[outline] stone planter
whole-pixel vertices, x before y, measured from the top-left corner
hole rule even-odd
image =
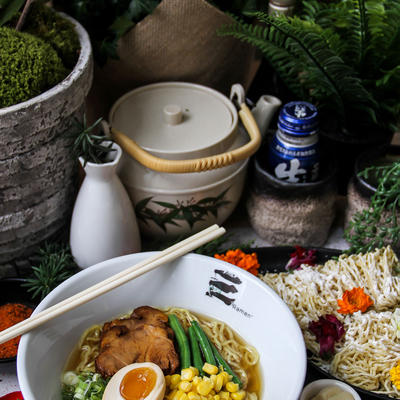
[[[335,216],[335,204],[337,192],[335,181],[336,167],[332,164],[321,167],[320,180],[310,183],[290,183],[278,179],[269,173],[265,164],[267,149],[261,149],[253,159],[252,180],[250,187],[250,193],[246,204],[250,222],[253,228],[259,236],[273,245],[322,246],[327,239],[331,225]]]
[[[27,101],[8,107],[0,109],[0,263],[28,256],[37,245],[54,234],[67,224],[71,213],[76,189],[75,181],[78,163],[70,155],[68,145],[69,140],[66,134],[74,125],[77,120],[82,121],[86,97],[91,85],[93,72],[92,51],[88,35],[82,26],[70,17],[63,15],[74,23],[80,40],[81,48],[80,56],[74,69],[63,81],[49,90]]]
[[[347,229],[355,213],[361,213],[364,209],[368,209],[370,205],[370,200],[376,191],[377,183],[371,180],[367,180],[357,175],[369,166],[376,164],[374,163],[386,164],[400,159],[400,146],[391,146],[389,147],[382,147],[365,152],[358,157],[355,163],[354,174],[348,186],[347,203],[345,214],[345,229]],[[400,251],[400,243],[385,242],[386,245],[390,244],[395,251]],[[380,218],[380,221],[385,221],[387,217],[389,217],[391,213],[388,211],[383,213]],[[397,210],[397,219],[400,220],[400,209]]]

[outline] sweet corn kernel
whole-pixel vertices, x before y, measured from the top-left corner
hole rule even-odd
[[[221,375],[223,378],[223,383],[225,386],[227,382],[228,383],[231,379],[231,376],[225,371],[224,371],[217,375]]]
[[[220,395],[218,394],[216,394],[213,396],[213,400],[220,400]]]
[[[203,367],[202,368],[203,371],[210,375],[217,374],[218,372],[218,367],[214,365],[208,363],[204,363]]]
[[[170,387],[172,384],[172,386],[176,387],[179,383],[181,379],[181,376],[178,374],[173,374],[172,376],[171,374],[170,383]]]
[[[174,390],[173,390],[169,393],[168,394],[166,397],[168,400],[172,400],[174,397],[177,391],[176,389]]]
[[[219,392],[220,398],[222,400],[229,400],[230,396],[229,392],[225,391],[221,391]]]
[[[179,395],[178,400],[188,400],[187,394],[184,392],[183,392]]]
[[[234,393],[232,392],[237,392],[239,389],[239,385],[237,383],[231,382],[227,382],[227,385],[226,383],[225,387],[229,392]]]
[[[197,368],[192,366],[190,367],[189,368],[193,371],[194,375],[195,376],[199,376],[199,372]]]
[[[213,397],[216,393],[214,389],[212,389],[209,394],[209,396],[212,396]]]
[[[186,369],[182,369],[181,374],[181,379],[184,380],[188,381],[192,381],[195,375],[193,370],[190,368],[184,368]]]
[[[183,380],[179,383],[178,388],[184,392],[189,392],[192,388],[192,382]]]
[[[165,378],[166,387],[167,386],[169,386],[171,381],[171,377],[170,375],[166,375]]]
[[[196,389],[198,393],[199,394],[203,396],[207,396],[213,388],[213,386],[211,380],[204,380],[198,384]]]
[[[214,388],[217,393],[222,389],[224,382],[224,377],[220,374],[219,374],[215,376]]]
[[[246,392],[243,390],[239,390],[239,391],[232,393],[231,394],[232,399],[235,400],[244,400],[244,399],[246,396]]]
[[[198,376],[195,376],[192,381],[193,385],[196,386],[201,382],[202,382],[202,378]]]
[[[174,395],[172,396],[172,400],[179,400],[181,395],[182,395],[183,392],[179,390],[174,390]]]
[[[188,394],[188,399],[191,400],[201,400],[201,399],[200,395],[194,392],[195,391],[190,391]]]

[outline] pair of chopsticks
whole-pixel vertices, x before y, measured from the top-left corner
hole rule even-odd
[[[94,299],[129,281],[150,271],[161,265],[171,261],[201,246],[210,241],[215,239],[225,233],[225,229],[217,225],[213,225],[208,228],[138,263],[100,282],[54,305],[7,329],[0,332],[0,344],[25,333],[68,311],[69,311]]]

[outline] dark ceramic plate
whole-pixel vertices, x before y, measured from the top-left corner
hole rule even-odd
[[[290,246],[283,246],[279,247],[269,247],[255,248],[251,250],[257,253],[258,258],[260,265],[260,273],[271,272],[285,272],[285,267],[290,258],[290,254],[294,252],[295,248]],[[308,366],[307,370],[306,383],[319,379],[338,379],[320,368],[308,360]],[[342,253],[341,250],[313,247],[312,249],[317,250],[317,263],[321,264],[333,257]],[[359,394],[363,400],[374,400],[378,399],[393,400],[393,398],[385,395],[376,394],[372,392],[351,385]]]
[[[27,289],[20,285],[26,280],[20,278],[5,278],[0,280],[0,305],[8,303],[18,303],[23,304],[32,308],[35,308],[38,303],[32,300],[30,295],[27,291]],[[12,362],[16,360],[16,356],[11,358],[0,358],[0,362]]]

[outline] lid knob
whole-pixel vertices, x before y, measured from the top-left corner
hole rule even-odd
[[[163,112],[164,116],[164,120],[167,124],[172,125],[176,125],[182,122],[183,116],[183,112],[181,107],[177,105],[173,104],[171,104],[164,107]]]

